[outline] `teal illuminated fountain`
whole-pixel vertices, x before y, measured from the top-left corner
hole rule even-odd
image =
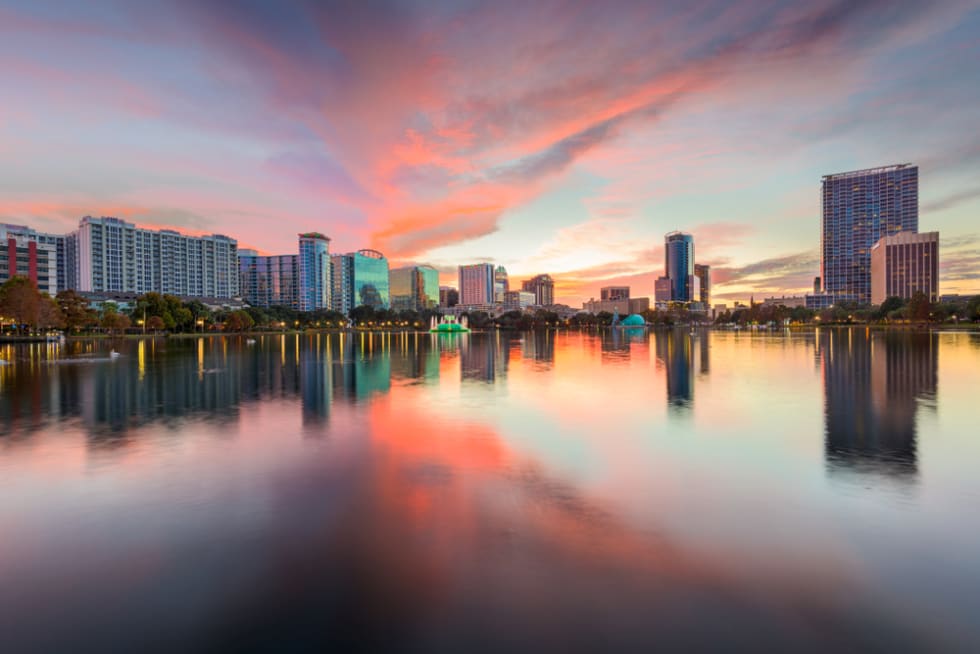
[[[467,317],[463,315],[458,321],[455,316],[446,315],[439,320],[433,315],[430,325],[430,332],[435,333],[458,333],[469,332]]]

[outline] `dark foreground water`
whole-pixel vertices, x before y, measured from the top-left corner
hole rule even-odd
[[[980,335],[873,333],[855,329],[758,336],[723,333],[636,333],[431,336],[427,334],[268,336],[249,346],[240,338],[117,342],[121,357],[108,361],[109,342],[1,347],[0,382],[0,652],[89,651],[355,651],[528,652],[709,650],[876,651],[980,651]]]

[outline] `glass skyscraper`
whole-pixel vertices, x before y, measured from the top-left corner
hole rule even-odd
[[[330,239],[321,233],[311,232],[299,234],[299,254],[298,263],[299,285],[299,310],[304,311],[313,311],[331,308],[331,264],[329,252],[329,245]]]
[[[694,297],[694,244],[693,237],[689,234],[677,231],[666,234],[665,239],[665,275],[670,281],[671,301],[684,302],[699,301],[700,297]]]
[[[237,252],[240,271],[240,282],[242,298],[252,306],[264,307],[279,306],[293,308],[298,308],[300,291],[298,255],[260,255],[254,250],[242,249]]]
[[[911,164],[900,164],[884,167],[827,175],[822,178],[822,243],[821,274],[825,293],[832,295],[836,301],[852,301],[865,304],[871,302],[871,248],[879,239],[901,232],[918,232],[918,167]]]
[[[353,253],[335,255],[331,257],[333,285],[333,308],[345,314],[355,307],[364,305],[379,309],[390,309],[390,285],[388,261],[383,254],[374,250],[364,249]]]
[[[398,310],[410,310],[421,311],[437,307],[439,303],[439,280],[438,271],[430,266],[410,266],[390,270],[390,284],[391,308]]]

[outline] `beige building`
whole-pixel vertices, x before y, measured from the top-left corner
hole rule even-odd
[[[934,303],[938,298],[938,250],[939,232],[920,233],[908,232],[900,232],[893,235],[884,237],[871,247],[871,303],[878,306],[888,297],[896,296],[905,299],[911,298],[914,293],[921,291]]]

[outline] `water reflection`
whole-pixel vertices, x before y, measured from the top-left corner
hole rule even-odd
[[[946,396],[943,417],[966,416],[918,442],[916,417],[938,390],[938,347],[946,369],[961,358],[957,388],[975,382],[976,352],[969,339],[840,330],[799,335],[607,330],[599,333],[473,334],[357,334],[265,336],[252,346],[237,338],[123,341],[117,362],[103,361],[108,342],[74,343],[65,351],[42,346],[7,347],[2,353],[15,363],[0,370],[0,479],[5,480],[0,502],[0,640],[9,651],[147,651],[147,641],[165,651],[613,651],[759,649],[760,633],[772,649],[810,652],[852,650],[978,651],[973,612],[980,595],[973,554],[980,546],[972,518],[978,483],[970,465],[972,412]],[[904,479],[915,476],[924,492],[897,507],[862,489],[826,483],[828,471],[873,470]],[[957,578],[957,593],[936,581]],[[114,457],[92,457],[115,444]],[[883,475],[861,475],[874,488]]]
[[[825,397],[825,447],[828,470],[832,474],[871,473],[906,479],[914,478],[918,470],[916,418],[921,403],[935,399],[937,387],[938,353],[938,335],[930,333],[905,333],[826,329],[821,331],[817,339],[819,355],[822,366]]]

